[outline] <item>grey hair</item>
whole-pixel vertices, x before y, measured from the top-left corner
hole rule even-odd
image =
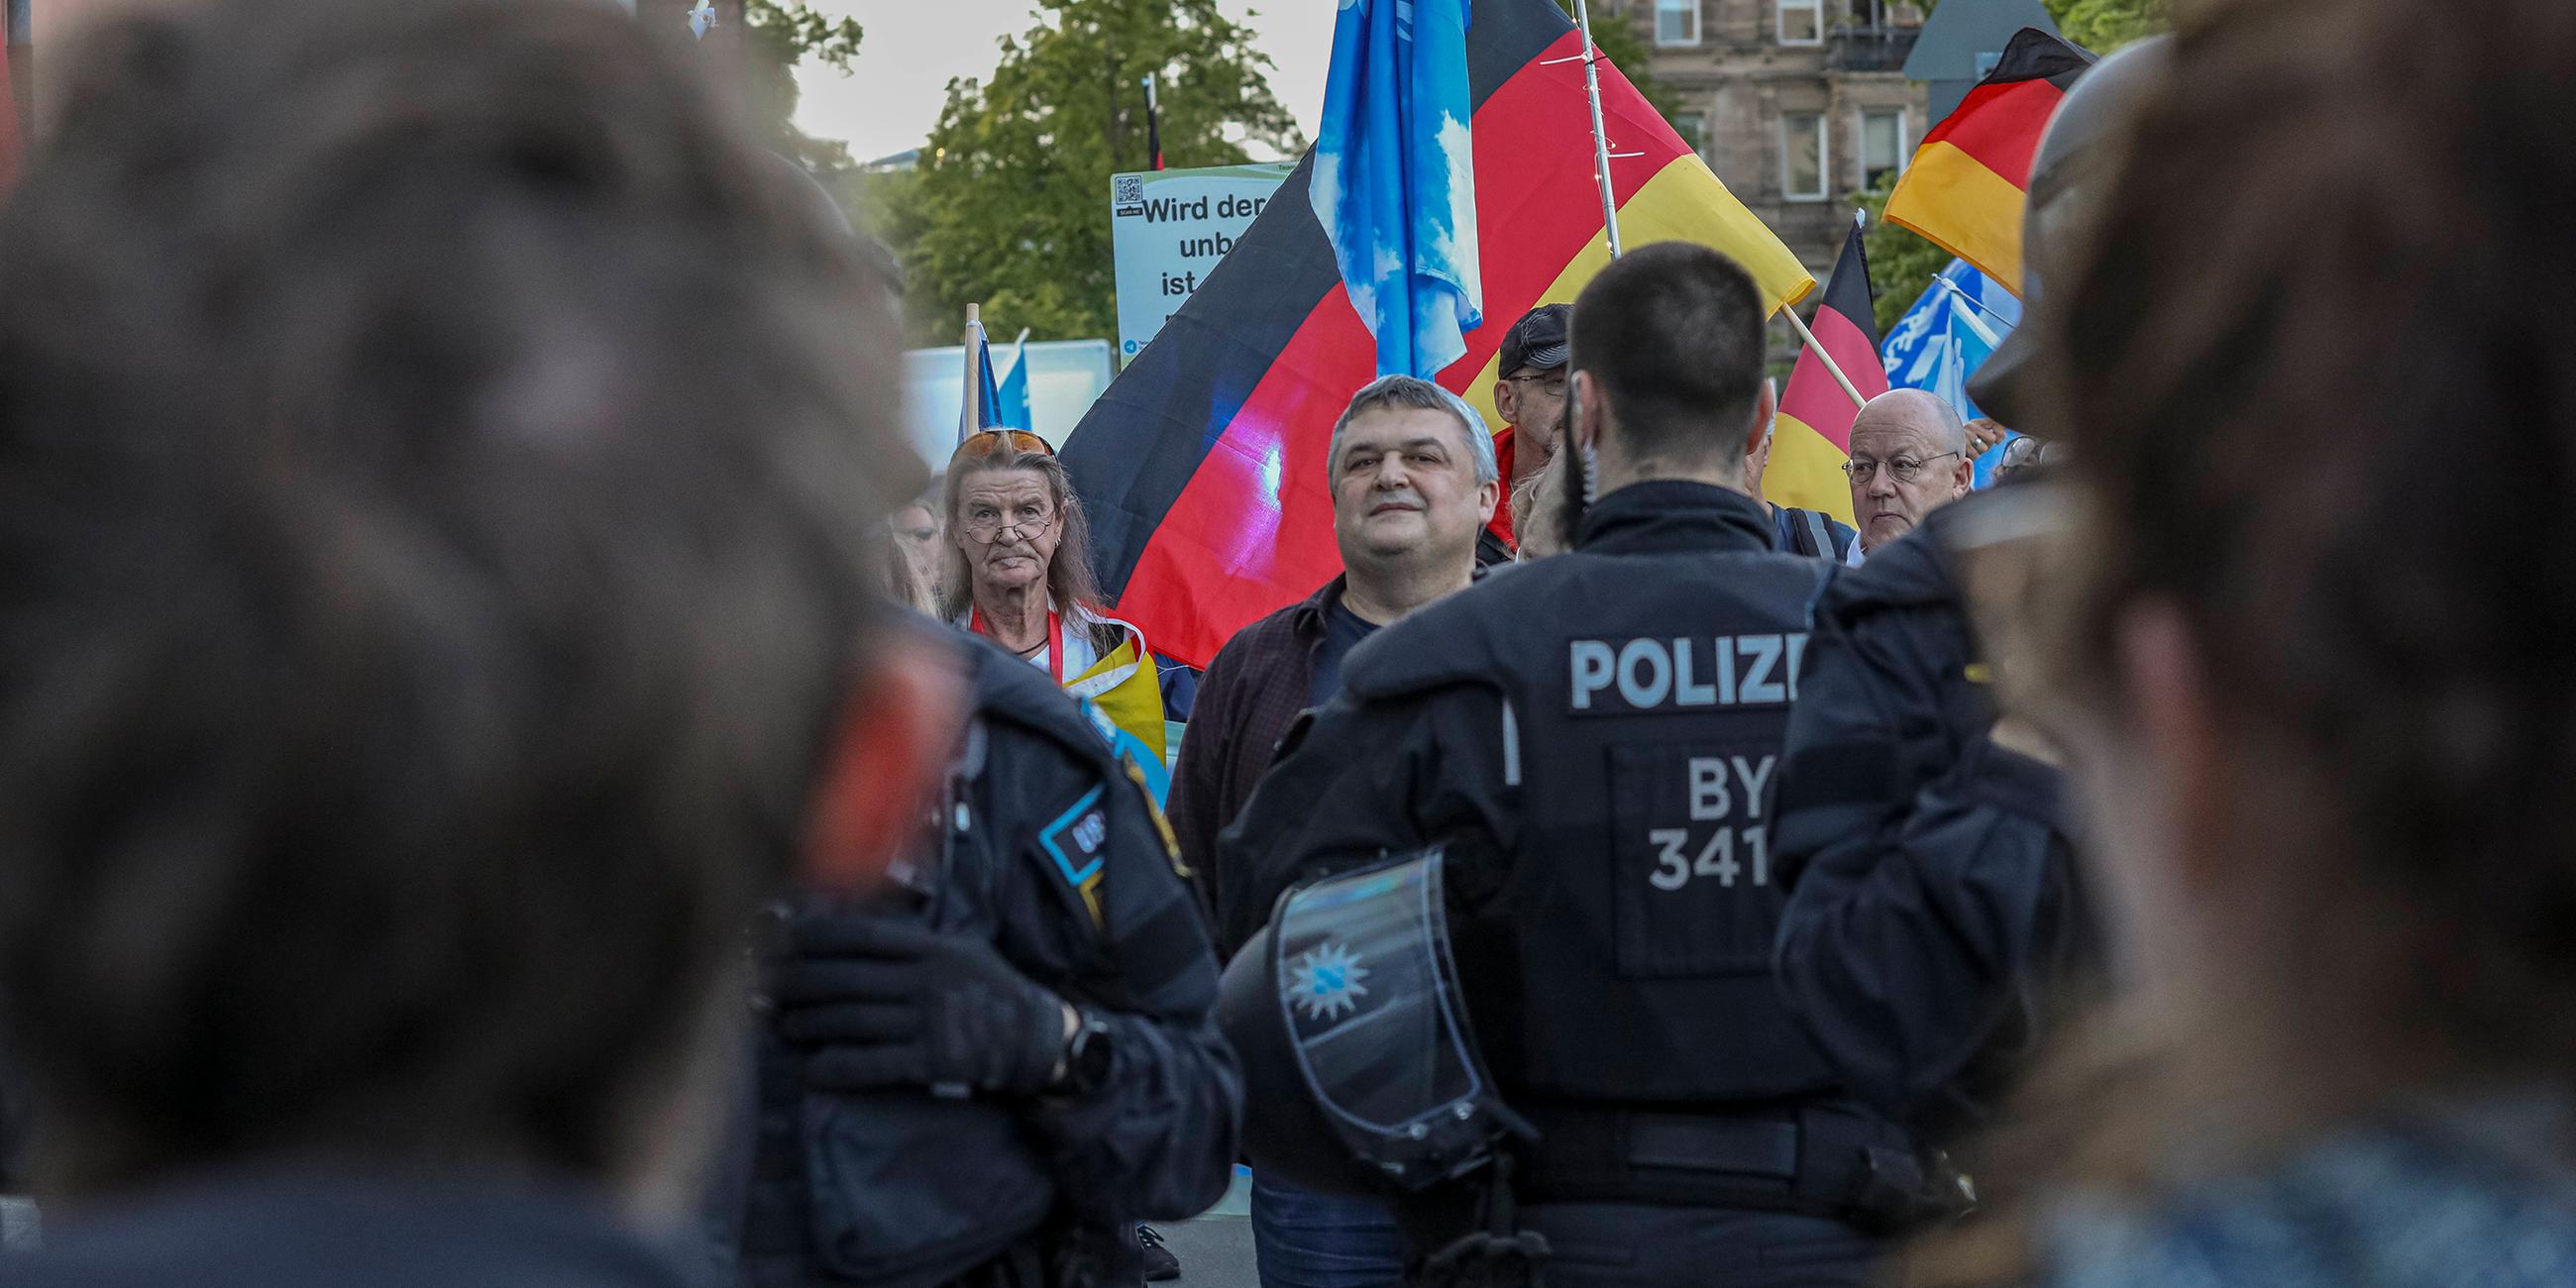
[[[1445,411],[1457,417],[1468,442],[1478,484],[1499,482],[1499,466],[1493,440],[1480,415],[1463,398],[1430,381],[1407,375],[1397,374],[1378,377],[1356,393],[1334,425],[1328,449],[1328,470],[1336,468],[1347,425],[1362,414],[1384,409]]]

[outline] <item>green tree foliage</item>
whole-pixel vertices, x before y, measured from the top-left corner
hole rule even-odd
[[[1041,0],[1037,24],[1020,37],[1002,39],[1000,61],[989,80],[956,79],[915,175],[905,182],[870,185],[882,235],[897,248],[907,276],[907,308],[916,340],[952,343],[968,301],[979,301],[997,331],[1031,327],[1034,339],[1105,338],[1114,335],[1114,283],[1108,213],[1111,174],[1149,166],[1143,76],[1158,76],[1160,136],[1167,165],[1178,168],[1297,156],[1306,143],[1265,80],[1271,61],[1253,47],[1251,29],[1226,17],[1216,0]]]
[[[1884,176],[1859,199],[1871,217],[1863,238],[1874,296],[1875,321],[1883,337],[1929,286],[1934,275],[1947,266],[1953,256],[1922,237],[1883,219],[1884,209],[1893,187],[1893,176]]]
[[[745,0],[749,109],[775,149],[826,175],[849,166],[845,145],[805,135],[791,124],[799,94],[793,75],[796,64],[809,56],[846,75],[860,47],[864,30],[854,18],[830,18],[800,0]]]
[[[2047,7],[2069,41],[2098,54],[2107,54],[2141,38],[2169,30],[2172,23],[2168,0],[2047,0]]]
[[[1864,238],[1876,295],[1876,316],[1883,335],[1930,284],[1931,278],[1949,263],[1951,255],[1910,231],[1882,221],[1881,216],[1893,183],[1885,179],[1864,198],[1873,220]],[[2169,0],[2043,0],[2067,39],[2094,53],[2108,53],[2133,41],[2171,29]]]
[[[2093,53],[2106,54],[2141,38],[2171,30],[2171,0],[2043,0],[2043,6],[2068,40]],[[1918,0],[1927,14],[1937,7],[1938,0]]]

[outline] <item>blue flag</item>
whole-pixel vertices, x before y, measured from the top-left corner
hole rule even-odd
[[[1483,321],[1470,123],[1473,108],[1466,53],[1470,0],[1341,0],[1309,192],[1353,306],[1376,339],[1378,373],[1430,377],[1465,354],[1464,333]]]
[[[1009,427],[1025,430],[1032,429],[1029,404],[1029,395],[1025,343],[1018,347],[1012,369],[998,381],[995,403],[1000,423]]]
[[[1965,261],[1954,259],[1890,331],[1882,344],[1882,356],[1891,387],[1924,389],[1948,401],[1964,420],[1982,415],[1966,392],[1966,384],[2020,320],[2021,308],[2018,298]],[[1976,461],[1976,486],[1986,486],[2002,454],[2002,441]]]
[[[1010,375],[997,383],[989,348],[979,327],[977,338],[980,380],[977,427],[981,429],[1004,428],[1026,430],[1031,428],[1029,411],[1024,348]]]

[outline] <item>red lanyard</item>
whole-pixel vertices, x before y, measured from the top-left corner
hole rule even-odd
[[[1062,629],[1060,619],[1051,609],[1048,615],[1048,663],[1052,678],[1061,687],[1064,682],[1064,669],[1065,661]],[[970,610],[970,630],[991,637],[991,633],[984,628],[979,609]]]

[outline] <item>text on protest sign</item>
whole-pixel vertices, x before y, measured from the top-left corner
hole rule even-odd
[[[1239,240],[1293,169],[1288,164],[1261,164],[1112,175],[1112,229],[1121,360],[1132,360],[1207,277],[1220,258]]]

